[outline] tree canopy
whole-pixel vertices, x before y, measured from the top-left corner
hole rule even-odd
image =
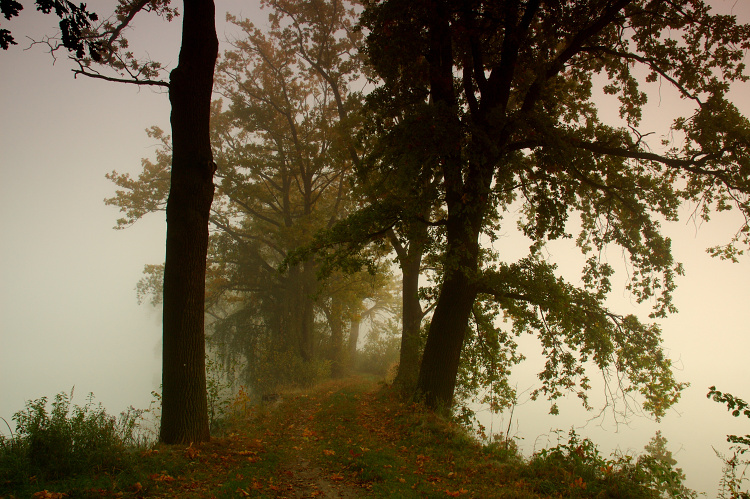
[[[353,165],[350,115],[355,118],[363,96],[348,87],[362,68],[355,49],[362,35],[353,31],[354,12],[342,1],[324,3],[270,2],[269,30],[261,30],[248,20],[229,17],[242,35],[233,40],[217,66],[215,91],[222,97],[214,102],[212,114],[212,141],[219,182],[210,217],[212,231],[208,259],[206,310],[210,323],[210,343],[228,360],[237,360],[242,367],[241,381],[259,394],[276,391],[277,382],[311,381],[328,364],[333,375],[340,375],[351,362],[351,351],[357,340],[358,323],[390,300],[382,290],[389,284],[390,272],[382,262],[371,265],[370,272],[344,272],[325,269],[323,260],[311,255],[281,271],[280,264],[297,248],[307,244],[317,232],[332,225],[351,211],[355,200],[351,190]],[[149,212],[160,211],[166,206],[171,156],[170,137],[153,127],[147,133],[161,142],[155,160],[143,159],[143,172],[136,178],[114,172],[107,176],[121,188],[105,203],[119,206],[124,215],[117,227],[126,227]],[[162,267],[150,265],[146,270],[147,276],[139,285],[139,298],[151,294],[158,302]],[[371,249],[368,254],[374,260],[381,258]],[[346,349],[348,327],[350,348]]]
[[[670,361],[661,348],[659,328],[606,309],[613,269],[602,255],[613,244],[625,250],[630,273],[628,288],[639,302],[651,301],[654,319],[675,311],[671,296],[682,267],[671,257],[670,240],[660,233],[660,220],[675,220],[683,203],[693,203],[699,216],[708,219],[711,212],[735,208],[748,215],[750,125],[726,96],[732,82],[746,82],[743,54],[750,46],[750,26],[737,25],[733,16],[715,15],[703,1],[584,0],[568,2],[466,0],[457,2],[384,0],[368,3],[361,22],[368,32],[366,51],[382,85],[368,98],[380,117],[394,168],[420,168],[415,178],[439,178],[434,200],[440,207],[426,223],[440,229],[439,294],[430,325],[417,388],[432,407],[451,405],[464,344],[483,338],[480,325],[502,316],[509,322],[495,339],[512,350],[514,336],[527,332],[538,337],[548,358],[536,394],[555,399],[571,389],[585,401],[589,380],[584,367],[591,362],[624,391],[641,393],[645,408],[660,417],[678,398],[683,385],[674,379]],[[671,88],[686,104],[656,141],[642,121],[651,83]],[[540,251],[547,241],[572,237],[586,258],[580,286],[563,281]],[[485,243],[501,233],[507,213],[520,205],[519,228],[531,242],[527,258],[508,262]],[[603,119],[597,101],[604,94],[618,98],[620,119]],[[747,225],[743,225],[735,242],[747,242]],[[731,257],[738,245],[715,250]]]
[[[225,104],[214,103],[212,134],[221,194],[212,207],[208,302],[217,330],[248,356],[264,333],[273,345],[291,345],[305,362],[316,358],[316,349],[343,350],[343,322],[354,327],[368,297],[359,280],[341,273],[381,259],[389,243],[403,272],[403,339],[399,377],[432,407],[447,407],[492,382],[495,409],[511,403],[516,394],[507,381],[513,366],[523,358],[516,341],[520,335],[535,335],[546,358],[534,396],[555,400],[572,391],[588,408],[592,368],[604,374],[608,398],[639,396],[644,408],[658,417],[676,403],[685,384],[675,379],[672,362],[662,348],[660,326],[607,308],[615,268],[606,258],[607,249],[621,248],[628,272],[627,289],[638,302],[652,304],[651,321],[674,313],[673,293],[682,269],[660,224],[677,219],[686,205],[705,221],[715,212],[734,209],[750,217],[750,123],[729,100],[730,85],[747,81],[744,54],[750,46],[750,26],[738,25],[732,16],[716,15],[702,0],[580,0],[568,2],[463,0],[371,1],[360,12],[340,1],[266,2],[272,9],[267,32],[244,20],[232,19],[244,34],[221,59],[216,86]],[[124,225],[164,206],[169,148],[163,132],[149,132],[165,144],[137,181],[114,173],[111,178],[125,190],[109,201],[125,211]],[[544,252],[546,243],[569,238],[585,257],[579,282],[566,281]],[[645,121],[652,91],[674,92],[683,102],[662,130]],[[520,258],[505,256],[493,243],[506,231],[516,229],[528,240],[528,252]],[[709,250],[715,255],[737,260],[749,241],[746,221],[726,245]],[[375,86],[366,96],[350,88],[364,76]],[[607,100],[618,102],[614,116],[601,108]],[[431,285],[419,288],[419,276],[428,277]],[[419,333],[424,316],[430,325]],[[361,31],[353,27],[359,13]]]

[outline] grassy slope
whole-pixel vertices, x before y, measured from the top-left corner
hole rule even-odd
[[[18,497],[27,497],[33,488],[67,493],[67,497],[219,497],[342,497],[346,498],[369,497],[397,498],[448,497],[636,497],[622,488],[621,483],[602,469],[595,480],[565,467],[556,466],[536,467],[522,462],[499,447],[484,448],[455,426],[413,404],[404,404],[388,389],[360,377],[323,384],[310,392],[286,394],[280,401],[270,405],[244,408],[242,400],[234,404],[235,414],[226,424],[220,436],[205,444],[187,447],[157,447],[140,455],[136,469],[118,474],[98,476],[95,481],[36,484],[16,493]],[[36,497],[64,497],[51,494]]]

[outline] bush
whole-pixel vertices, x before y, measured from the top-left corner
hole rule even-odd
[[[16,413],[13,418],[17,426],[16,434],[0,438],[0,484],[15,484],[29,481],[29,477],[35,476],[39,479],[57,479],[84,473],[111,471],[123,468],[126,448],[138,445],[137,422],[141,412],[131,408],[121,414],[119,419],[107,414],[102,406],[93,402],[93,394],[89,395],[85,407],[71,406],[73,391],[69,394],[63,393],[56,395],[51,405],[51,412],[47,411],[47,397],[27,402],[25,409]]]
[[[683,485],[684,475],[680,469],[672,467],[676,463],[665,449],[666,441],[658,432],[646,449],[648,453],[635,458],[629,455],[616,454],[610,459],[603,458],[593,442],[588,439],[582,439],[571,429],[567,442],[539,452],[532,456],[528,469],[537,484],[537,492],[548,493],[567,487],[571,491],[578,489],[588,497],[619,497],[656,499],[663,497],[682,499],[691,499],[697,497],[696,493]]]

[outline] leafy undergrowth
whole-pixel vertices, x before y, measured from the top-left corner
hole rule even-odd
[[[83,482],[31,483],[21,491],[10,493],[6,497],[74,498],[79,497],[168,497],[201,498],[257,497],[261,498],[358,497],[408,498],[437,497],[493,498],[562,497],[658,497],[656,491],[633,485],[633,479],[595,459],[586,464],[596,453],[574,442],[531,460],[521,458],[501,445],[484,447],[457,426],[421,409],[419,405],[400,402],[392,390],[359,378],[327,382],[310,391],[284,394],[278,402],[245,408],[241,399],[235,405],[234,415],[226,421],[220,434],[207,443],[188,446],[157,446],[138,455],[137,464],[122,471],[100,474]]]

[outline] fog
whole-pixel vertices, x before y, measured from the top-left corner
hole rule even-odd
[[[38,14],[29,5],[19,18],[5,24],[20,45],[0,54],[0,115],[2,122],[0,144],[0,417],[7,420],[29,400],[76,388],[74,401],[81,405],[90,391],[113,415],[131,405],[145,409],[160,381],[160,313],[149,305],[137,305],[134,288],[145,264],[163,262],[165,229],[164,214],[154,214],[123,231],[112,230],[119,213],[102,202],[116,190],[103,176],[110,171],[139,173],[141,158],[152,156],[156,143],[143,132],[153,124],[169,130],[169,103],[166,95],[149,89],[72,77],[70,64],[60,54],[56,63],[38,46],[25,51],[27,35],[35,37],[55,31],[55,18]],[[661,321],[666,351],[676,361],[678,380],[691,383],[678,405],[658,424],[638,414],[614,424],[611,414],[592,420],[599,411],[583,412],[576,400],[561,405],[561,416],[548,416],[549,402],[531,402],[522,394],[509,429],[526,452],[557,442],[550,430],[576,428],[602,446],[602,451],[640,452],[656,430],[662,430],[679,465],[687,472],[687,485],[713,498],[719,483],[721,464],[711,447],[726,451],[726,433],[748,434],[748,422],[732,418],[722,406],[706,399],[709,385],[746,399],[750,396],[746,367],[750,341],[750,261],[746,255],[739,265],[710,258],[704,248],[727,242],[740,225],[736,216],[715,216],[709,224],[695,225],[687,208],[681,221],[664,226],[672,240],[675,259],[685,264],[686,275],[679,279],[674,301],[680,312]],[[137,23],[129,37],[136,50],[147,47],[151,56],[174,68],[179,48],[180,19],[168,25],[158,20]],[[513,381],[526,395],[542,365],[531,342],[521,344],[529,360],[514,372]],[[635,312],[645,320],[650,307],[636,305],[625,289],[622,271],[612,293],[611,306],[620,314]],[[550,246],[550,255],[576,283],[580,262],[574,250],[563,244]],[[750,1],[718,0],[712,3],[750,23]],[[222,21],[226,12],[249,15],[248,3],[217,1],[217,18]],[[480,413],[483,423],[497,432],[508,429],[508,415]],[[750,85],[734,90],[735,103],[750,116]],[[509,235],[496,243],[504,255],[520,245]],[[112,10],[112,2],[88,2],[93,11],[104,13]],[[230,35],[220,23],[220,41]],[[615,252],[607,256],[614,262],[623,258]]]

